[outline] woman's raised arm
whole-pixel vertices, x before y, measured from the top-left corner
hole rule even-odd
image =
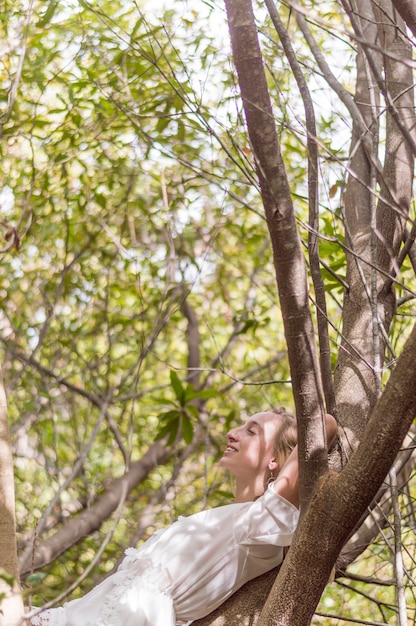
[[[276,492],[297,507],[299,507],[299,476],[298,453],[298,446],[296,446],[290,454],[274,482],[273,486]],[[335,418],[326,413],[325,417],[327,444],[329,449],[337,434],[337,424]]]

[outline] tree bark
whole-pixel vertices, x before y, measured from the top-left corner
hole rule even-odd
[[[392,508],[392,496],[389,483],[384,483],[376,497],[370,505],[347,542],[344,546],[336,563],[336,573],[341,576],[345,573],[348,566],[355,561],[357,557],[363,553],[379,534],[381,530],[387,527],[390,523]],[[398,489],[401,494],[405,490],[416,465],[416,425],[412,425],[409,433],[414,436],[408,436],[394,464],[395,471],[398,478]]]
[[[324,411],[322,387],[316,350],[314,330],[309,305],[309,297],[306,276],[306,269],[288,182],[276,130],[252,7],[250,0],[225,0],[226,9],[235,66],[238,77],[249,136],[254,158],[273,251],[274,263],[288,353],[293,391],[298,421],[298,435],[300,455],[300,500],[305,506],[318,477],[327,469],[326,441],[321,419]]]
[[[414,155],[405,135],[414,136],[414,109],[412,72],[408,64],[412,56],[411,46],[400,34],[401,22],[385,19],[391,7],[390,2],[358,0],[355,11],[350,10],[350,18],[360,42],[357,59],[357,78],[355,100],[372,138],[374,150],[372,159],[362,139],[362,128],[354,120],[349,177],[345,197],[345,221],[347,246],[347,282],[349,287],[344,296],[342,344],[335,371],[335,384],[339,418],[343,429],[346,457],[355,448],[379,393],[386,346],[386,336],[396,309],[396,300],[392,280],[398,272],[397,260],[411,203],[414,162]],[[386,110],[386,146],[383,170],[377,168],[377,150],[378,118]],[[381,104],[378,77],[385,71],[384,92],[385,103]],[[342,0],[347,12],[350,6],[347,0]],[[377,183],[381,191],[377,195]]]
[[[370,140],[362,143],[362,127],[355,126],[345,211],[349,255],[348,264],[348,289],[344,311],[344,340],[338,365],[338,389],[344,422],[350,429],[346,439],[351,451],[357,446],[380,391],[380,373],[385,344],[380,326],[388,328],[394,311],[394,298],[390,292],[382,292],[386,272],[390,271],[397,255],[404,216],[410,205],[409,184],[402,185],[406,192],[401,198],[401,212],[391,211],[389,215],[392,234],[387,237],[390,243],[387,258],[377,252],[375,209],[386,214],[385,202],[376,207],[376,184],[382,179],[385,193],[391,192],[387,205],[397,198],[388,158],[383,172],[378,165],[377,146],[380,93],[378,86],[372,88],[371,71],[381,71],[384,57],[370,48],[371,60],[366,48],[359,51],[356,100]],[[360,462],[349,463],[339,477],[334,473],[326,473],[319,452],[315,469],[308,482],[300,467],[302,505],[308,504],[308,493],[313,495],[309,507],[303,506],[301,522],[292,547],[281,569],[260,620],[261,625],[305,625],[309,623],[341,548],[376,493],[390,467],[406,433],[401,426],[409,428],[416,402],[410,407],[403,394],[392,430],[387,426],[384,412],[398,390],[400,377],[394,372],[366,431],[376,436],[373,425],[383,422],[389,435],[374,445],[365,434]],[[273,249],[277,281],[290,363],[297,415],[310,417],[321,408],[321,390],[317,364],[310,340],[313,334],[309,317],[305,272],[287,179],[274,124],[250,0],[225,0],[233,51],[247,124]],[[365,37],[372,47],[378,44],[380,36],[371,2],[361,0],[353,17],[359,25],[361,38]],[[310,422],[299,420],[300,455],[302,462],[320,441],[314,436],[306,443]],[[398,152],[406,160],[408,172],[413,166],[412,156],[402,142],[388,142],[395,168],[399,165]],[[416,355],[415,331],[409,346],[398,362],[411,366],[408,354]],[[314,376],[316,389],[313,393],[310,386]],[[377,262],[386,266],[376,273]],[[368,471],[374,471],[369,482]],[[319,477],[319,486],[313,490]]]
[[[259,577],[248,582],[224,603],[209,615],[201,619],[192,622],[193,626],[256,626],[279,569],[279,567]]]
[[[302,517],[293,543],[282,566],[259,621],[259,626],[308,626],[343,545],[371,501],[376,495],[396,456],[416,414],[416,394],[409,394],[407,390],[416,388],[416,329],[415,325],[382,395],[377,403],[359,446],[340,474],[330,473],[323,477],[306,512]]]
[[[386,113],[386,149],[384,167],[380,183],[380,198],[377,209],[377,266],[394,276],[398,273],[397,260],[399,248],[403,240],[412,197],[415,155],[402,133],[389,107]],[[379,0],[376,12],[379,37],[384,56],[385,86],[403,125],[414,138],[416,121],[414,107],[413,70],[405,61],[412,62],[412,47],[409,41],[399,34],[404,25],[394,12],[390,0]],[[384,279],[387,295],[392,289],[392,284]],[[386,317],[391,319],[395,303],[393,301]],[[386,23],[386,16],[389,16],[391,21]]]
[[[377,396],[377,382],[374,365],[373,318],[370,301],[370,289],[372,273],[372,245],[373,235],[371,223],[376,180],[372,177],[377,153],[378,119],[380,95],[370,78],[364,49],[359,45],[357,57],[357,74],[355,94],[355,101],[365,125],[370,142],[366,145],[362,139],[362,127],[354,119],[350,152],[349,174],[344,200],[344,218],[346,226],[346,240],[348,249],[346,257],[347,265],[346,279],[348,287],[344,295],[343,309],[342,344],[339,353],[334,377],[339,419],[342,428],[341,435],[343,439],[347,457],[357,445]],[[367,42],[376,45],[378,33],[372,4],[370,0],[358,0],[356,19]],[[374,59],[380,71],[382,67],[380,54],[375,54]],[[368,155],[368,145],[372,145],[373,153]]]
[[[7,404],[2,375],[0,369],[0,500],[1,504],[0,509],[0,594],[5,594],[5,598],[1,601],[0,626],[13,626],[19,622],[19,616],[23,615],[23,605],[20,587],[16,542],[15,507],[13,457],[9,430]]]
[[[316,316],[319,341],[318,340],[323,390],[327,412],[336,415],[336,403],[332,376],[325,288],[321,273],[319,254],[319,160],[317,138],[317,131],[314,107],[310,91],[305,77],[292,45],[291,39],[280,17],[273,0],[264,0],[296,81],[304,107],[307,138],[309,227],[308,240],[309,262],[316,303]]]
[[[416,5],[414,0],[392,0],[392,4],[401,16],[412,33],[416,38]]]

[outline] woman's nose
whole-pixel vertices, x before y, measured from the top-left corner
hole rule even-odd
[[[237,429],[232,429],[234,430],[230,430],[227,434],[227,439],[232,441],[236,441],[238,438],[238,436]]]

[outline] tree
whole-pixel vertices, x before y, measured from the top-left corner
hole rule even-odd
[[[237,416],[277,402],[289,404],[292,383],[302,448],[302,497],[305,512],[298,537],[276,582],[286,590],[270,595],[267,619],[308,623],[343,542],[357,529],[338,561],[337,576],[348,579],[347,567],[362,551],[360,536],[371,544],[379,527],[361,524],[414,416],[413,396],[402,402],[403,383],[411,389],[412,379],[414,296],[413,225],[410,215],[414,155],[411,41],[390,3],[309,7],[306,14],[269,3],[256,5],[255,22],[249,3],[226,1],[248,134],[242,119],[235,76],[221,38],[219,7],[153,12],[130,3],[33,4],[29,12],[18,4],[3,22],[10,99],[3,104],[2,191],[5,238],[0,288],[4,299],[0,329],[15,456],[19,549],[22,575],[36,605],[79,587],[84,590],[116,566],[122,546],[135,544],[176,514],[198,509],[209,495],[211,504],[225,502],[231,489],[214,468],[221,446],[215,439]],[[201,623],[255,623],[273,576],[242,590],[243,618],[237,599]],[[327,471],[321,419],[324,405],[338,416],[342,438],[339,453],[332,463],[340,468],[362,438],[362,444],[338,476]],[[331,535],[316,560],[316,528]],[[403,2],[397,8],[412,30],[411,6]],[[392,598],[378,602],[383,621],[387,621]],[[319,366],[315,351],[315,321],[319,332]],[[331,70],[342,56],[339,81]],[[409,446],[404,469],[415,465]],[[322,92],[331,105],[322,110]],[[327,506],[335,515],[326,520]]]
[[[16,538],[14,492],[14,482],[13,461],[7,411],[7,405],[2,376],[0,371],[0,447],[1,451],[0,458],[0,498],[2,503],[0,551],[2,556],[0,575],[0,598],[1,602],[0,623],[5,626],[17,623],[15,617],[22,613],[23,607],[19,581],[20,576],[16,550]]]
[[[325,447],[315,425],[316,416],[322,411],[320,380],[313,386],[308,381],[318,370],[315,360],[300,243],[297,233],[295,213],[274,122],[272,108],[250,0],[246,2],[226,0],[229,27],[247,124],[272,244],[297,411],[300,442],[303,515],[296,538],[259,620],[259,624],[308,624],[342,547],[381,487],[416,413],[416,396],[409,398],[408,389],[414,389],[412,366],[415,356],[416,327],[398,360],[385,390],[381,392],[381,374],[385,359],[386,337],[394,313],[396,301],[392,280],[404,259],[399,253],[403,240],[410,248],[414,239],[413,233],[408,240],[405,231],[411,203],[414,162],[416,154],[411,51],[404,24],[398,22],[387,3],[371,6],[364,2],[354,8],[345,2],[344,7],[353,27],[358,45],[356,101],[349,104],[354,113],[349,177],[345,193],[345,216],[348,288],[344,297],[342,343],[337,365],[336,405],[332,405],[332,393],[327,395],[327,406],[336,410],[342,425],[349,430],[347,445],[354,450],[371,413],[371,418],[356,453],[339,475],[331,476],[320,453]],[[316,182],[318,167],[316,144],[317,138],[312,101],[289,38],[274,4],[265,2],[296,80],[304,102],[308,148],[310,185],[311,269],[316,248],[318,200]],[[386,130],[384,167],[378,161],[378,121],[375,112],[381,94],[385,98]],[[325,79],[334,78],[318,54]],[[408,621],[399,596],[399,618]],[[308,28],[302,15],[299,20],[305,33]],[[378,55],[369,48],[371,43],[377,46]],[[377,84],[375,90],[370,87],[371,80]],[[328,371],[323,360],[322,372]],[[384,68],[384,81],[379,75]],[[401,383],[410,375],[403,388]]]

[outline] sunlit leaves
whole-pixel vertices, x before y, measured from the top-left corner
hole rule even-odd
[[[197,10],[179,1],[166,11],[157,3],[63,1],[38,2],[27,32],[27,53],[12,115],[5,122],[2,135],[0,193],[2,215],[21,243],[3,255],[0,270],[0,333],[5,355],[5,370],[15,448],[19,531],[25,542],[51,500],[72,471],[81,453],[92,443],[81,469],[62,493],[47,521],[51,532],[65,519],[87,509],[112,478],[122,475],[131,462],[141,458],[157,440],[175,448],[168,464],[156,467],[128,501],[107,558],[111,564],[129,539],[137,541],[137,523],[160,494],[152,523],[155,528],[183,510],[198,508],[212,478],[212,505],[230,491],[214,468],[224,434],[241,416],[272,405],[291,404],[289,374],[268,236],[255,179],[255,160],[247,138],[229,52],[222,7],[201,2]],[[345,277],[342,205],[344,158],[348,150],[342,109],[325,110],[320,79],[312,73],[305,49],[288,10],[284,9],[290,31],[319,106],[318,125],[321,161],[319,254],[324,264],[325,287],[331,298],[331,322],[337,325]],[[303,110],[292,77],[268,21],[261,26],[269,83],[302,238],[306,242],[308,235],[306,136]],[[12,86],[21,52],[26,12],[14,2],[2,23],[6,54],[2,57],[4,95]],[[99,531],[63,557],[43,588],[48,595],[67,584],[63,563],[74,573],[81,572],[102,539]],[[190,369],[190,322],[181,309],[185,297],[194,310],[198,328],[199,363]],[[194,456],[183,462],[181,455],[189,443],[195,445]],[[411,301],[401,308],[403,316],[413,314]],[[101,563],[98,578],[111,567]],[[2,96],[2,111],[8,113],[6,97]],[[326,19],[339,20],[334,11]]]
[[[157,439],[161,439],[167,436],[167,444],[170,445],[174,443],[180,433],[187,444],[192,442],[194,434],[194,425],[198,417],[198,409],[195,404],[195,400],[207,400],[218,396],[218,392],[213,389],[209,389],[197,390],[192,384],[188,383],[184,386],[175,371],[171,369],[170,374],[170,380],[174,396],[171,405],[173,407],[162,412],[158,416],[160,423]]]
[[[138,460],[159,437],[174,445],[176,455],[189,443],[195,444],[195,454],[178,478],[190,484],[174,506],[197,507],[207,489],[206,475],[211,472],[219,495],[225,491],[213,467],[220,449],[214,440],[241,414],[290,399],[288,384],[276,402],[276,390],[260,384],[262,380],[288,379],[286,358],[273,362],[274,352],[285,352],[264,222],[256,189],[246,183],[253,175],[243,123],[237,117],[231,67],[226,63],[228,43],[222,46],[218,20],[215,29],[205,28],[210,11],[162,11],[159,16],[132,3],[47,2],[37,4],[27,32],[27,50],[15,105],[3,128],[1,193],[2,213],[22,244],[4,254],[0,268],[1,315],[0,332],[5,354],[5,371],[16,459],[17,519],[19,532],[28,537],[62,484],[71,477],[68,487],[59,496],[48,523],[52,533],[60,522],[88,507],[111,479],[122,475],[130,461]],[[156,467],[129,505],[124,525],[117,532],[109,554],[118,553],[117,543],[136,533],[137,522],[154,493],[175,473],[176,456],[165,467]],[[14,25],[3,21],[7,54],[1,59],[8,79],[3,85],[6,93],[15,78],[27,14],[15,4]],[[188,371],[188,321],[180,310],[184,296],[188,298],[198,320],[200,356],[198,385]],[[64,557],[74,575],[80,571],[101,540],[99,532]],[[56,565],[43,588],[51,595],[67,582]],[[196,440],[202,405],[209,428],[209,438]],[[86,458],[76,476],[70,475],[83,452]],[[170,513],[160,509],[156,523],[161,524]]]

